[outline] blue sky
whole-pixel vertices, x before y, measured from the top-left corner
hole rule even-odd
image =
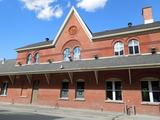
[[[71,7],[71,6],[75,6],[75,7],[82,18],[90,28],[92,32],[96,32],[106,30],[119,28],[127,26],[128,22],[132,22],[134,25],[143,24],[143,18],[141,14],[142,8],[148,6],[152,6],[153,10],[153,16],[155,21],[160,21],[160,0],[38,0],[35,2],[37,0],[0,0],[0,42],[1,40],[0,49],[0,58],[5,58],[9,59],[12,58],[16,58],[16,53],[15,49],[26,45],[42,41],[46,37],[53,39],[57,33],[59,29]]]

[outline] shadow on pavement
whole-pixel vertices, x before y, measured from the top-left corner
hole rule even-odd
[[[0,110],[0,113],[9,112],[8,110]]]
[[[36,114],[26,114],[20,113],[22,114],[16,114],[6,113],[4,114],[0,114],[0,120],[57,120],[62,118],[63,117],[53,116],[42,115]]]

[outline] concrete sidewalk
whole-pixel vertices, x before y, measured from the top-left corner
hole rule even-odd
[[[67,108],[57,108],[45,106],[29,105],[8,104],[4,104],[0,103],[0,111],[5,111],[9,113],[16,114],[17,116],[17,113],[23,113],[40,115],[55,116],[59,118],[57,119],[65,120],[160,120],[160,116],[150,116],[142,115],[128,116],[122,113],[105,112],[99,111],[87,110],[83,110]],[[0,114],[4,114],[2,113],[0,112]],[[56,119],[52,119],[55,120],[57,120]]]

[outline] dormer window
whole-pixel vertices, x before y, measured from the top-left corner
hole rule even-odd
[[[128,44],[129,50],[129,54],[133,55],[138,54],[139,54],[139,41],[138,41],[134,39],[132,40],[130,40]]]
[[[74,50],[74,60],[79,60],[80,58],[80,48],[79,47],[75,47]]]
[[[31,64],[32,62],[32,55],[30,53],[27,57],[26,64]]]
[[[70,53],[70,49],[68,48],[67,47],[64,51],[64,61],[70,61],[70,55],[71,57]]]
[[[40,54],[38,53],[36,53],[34,57],[36,65],[37,64],[40,62]]]
[[[117,56],[124,55],[124,44],[121,42],[116,42],[114,46],[114,54]]]

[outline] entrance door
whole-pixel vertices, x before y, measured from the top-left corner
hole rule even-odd
[[[39,85],[40,81],[39,80],[35,80],[33,83],[32,93],[32,97],[31,102],[32,104],[36,104],[38,99],[38,95]]]

